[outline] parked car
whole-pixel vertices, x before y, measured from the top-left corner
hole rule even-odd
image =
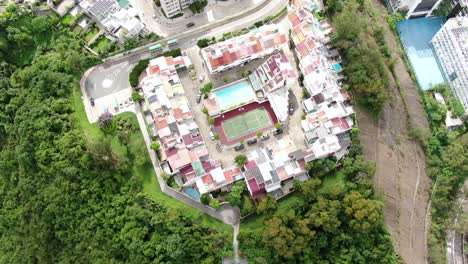
[[[237,145],[233,148],[237,151],[241,151],[240,150],[244,149],[244,145],[242,144],[238,144],[240,145]]]
[[[201,74],[199,77],[199,81],[202,82],[203,82],[205,78],[205,74]]]
[[[264,141],[269,139],[271,137],[269,135],[265,134],[266,135],[262,135],[260,138],[261,141]]]
[[[185,26],[188,28],[195,26],[194,25],[196,24],[192,22],[189,23]]]
[[[133,104],[134,102],[132,98],[130,96],[128,100],[130,104]]]
[[[215,138],[214,134],[211,130],[209,133],[211,139],[214,140]]]
[[[294,108],[293,104],[289,104],[289,114],[292,115],[293,115],[294,112]]]
[[[253,139],[251,139],[247,141],[247,145],[252,145],[257,143],[257,139],[255,138]]]
[[[282,129],[278,129],[274,131],[273,134],[275,136],[279,135],[283,133],[283,130]]]
[[[198,104],[199,102],[200,104],[203,95],[200,91],[197,96],[197,100],[196,98]]]
[[[92,107],[93,106],[94,108],[95,104],[95,100],[92,96],[90,99],[90,103]]]

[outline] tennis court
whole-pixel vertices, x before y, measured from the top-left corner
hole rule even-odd
[[[269,115],[265,108],[261,107],[230,119],[222,122],[221,125],[225,133],[228,140],[236,139],[253,132],[256,132],[268,126],[272,125]]]

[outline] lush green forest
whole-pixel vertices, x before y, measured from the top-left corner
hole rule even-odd
[[[398,263],[399,261],[394,254],[391,238],[384,228],[383,221],[383,202],[377,199],[373,190],[371,178],[375,172],[375,164],[364,159],[359,141],[359,130],[355,127],[352,134],[353,143],[348,157],[344,159],[340,172],[345,176],[346,184],[336,184],[323,188],[322,180],[337,172],[333,162],[325,161],[319,161],[309,165],[312,179],[301,184],[296,181],[295,186],[300,192],[295,199],[288,201],[288,206],[277,205],[275,199],[266,199],[258,205],[257,212],[263,215],[263,228],[245,229],[240,232],[239,239],[241,252],[253,263]]]
[[[345,88],[350,90],[356,103],[363,107],[374,115],[378,115],[382,110],[387,98],[388,77],[386,64],[389,60],[390,56],[390,52],[385,41],[383,27],[379,25],[375,19],[374,11],[368,1],[342,0],[325,0],[327,11],[332,19],[334,29],[332,41],[339,48],[345,63],[344,71],[347,78]]]
[[[451,217],[456,196],[468,176],[468,136],[466,124],[455,131],[451,132],[445,127],[445,118],[449,109],[456,115],[463,115],[463,108],[460,109],[458,100],[454,99],[447,84],[441,84],[436,86],[430,91],[423,94],[424,99],[428,114],[431,128],[431,134],[427,137],[420,138],[425,147],[428,167],[428,173],[433,181],[432,185],[431,204],[431,214],[432,218],[431,229],[431,235],[429,239],[429,256],[431,263],[446,263],[446,243],[447,229],[452,228]],[[441,92],[448,103],[448,107],[440,103],[429,94],[433,91]]]
[[[96,63],[95,59],[87,55],[81,48],[83,43],[60,25],[59,20],[53,16],[34,17],[29,11],[10,6],[0,17],[0,215],[0,263],[219,263],[221,257],[230,247],[229,234],[206,226],[190,216],[154,200],[149,200],[142,191],[142,179],[132,174],[131,166],[137,157],[132,156],[130,151],[121,153],[116,150],[109,135],[93,142],[88,142],[78,124],[73,95],[79,91],[79,79],[84,69]],[[114,133],[126,134],[126,129],[135,129],[124,120]],[[125,148],[126,136],[119,135],[120,148]]]

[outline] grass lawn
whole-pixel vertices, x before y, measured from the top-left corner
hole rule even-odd
[[[335,185],[339,185],[344,187],[345,183],[345,177],[342,173],[338,171],[338,172],[332,175],[328,176],[326,176],[323,180],[321,185],[320,190],[325,190]]]
[[[92,49],[96,52],[98,53],[110,44],[110,40],[106,38],[102,35],[92,44]]]
[[[75,19],[75,17],[74,16],[70,14],[66,14],[61,20],[61,23],[65,26],[67,26],[71,24]]]
[[[85,42],[89,42],[98,32],[99,30],[97,28],[93,27],[88,33],[87,32],[84,38]]]
[[[80,34],[83,29],[81,26],[77,25],[72,29],[72,32],[76,34]]]
[[[210,227],[219,230],[225,230],[228,234],[232,235],[232,228],[229,226],[201,212],[196,209],[166,195],[161,191],[146,148],[143,137],[139,129],[131,137],[129,149],[131,153],[134,157],[138,157],[138,162],[132,162],[132,170],[134,174],[139,176],[142,180],[143,190],[150,198],[163,204],[171,209],[178,209]],[[75,117],[79,126],[81,127],[84,135],[89,142],[94,142],[100,139],[103,135],[96,123],[92,124],[89,123],[85,113],[80,94],[78,91],[74,91],[74,101]],[[126,148],[120,144],[116,136],[112,136],[111,142],[113,147],[116,152],[122,155],[126,154]],[[119,114],[123,118],[128,118],[132,120],[134,124],[138,127],[138,123],[136,117],[132,112]]]

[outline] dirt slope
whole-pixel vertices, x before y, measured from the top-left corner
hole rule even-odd
[[[366,113],[357,109],[358,124],[361,130],[361,138],[366,158],[376,161],[377,169],[374,181],[377,189],[383,192],[386,200],[385,215],[385,221],[393,240],[396,253],[400,255],[404,263],[413,264],[426,263],[427,249],[426,218],[430,220],[427,214],[429,197],[430,180],[425,171],[425,156],[422,148],[407,136],[409,128],[408,115],[403,101],[394,79],[390,79],[389,91],[390,99],[378,120],[374,119]],[[400,83],[401,92],[406,100],[410,120],[413,125],[429,131],[426,115],[420,100],[417,88],[407,72],[405,64],[398,54],[398,48],[396,40],[388,27],[384,17],[387,12],[380,2],[373,0],[372,4],[377,12],[379,21],[386,30],[386,39],[395,60],[395,71]]]

